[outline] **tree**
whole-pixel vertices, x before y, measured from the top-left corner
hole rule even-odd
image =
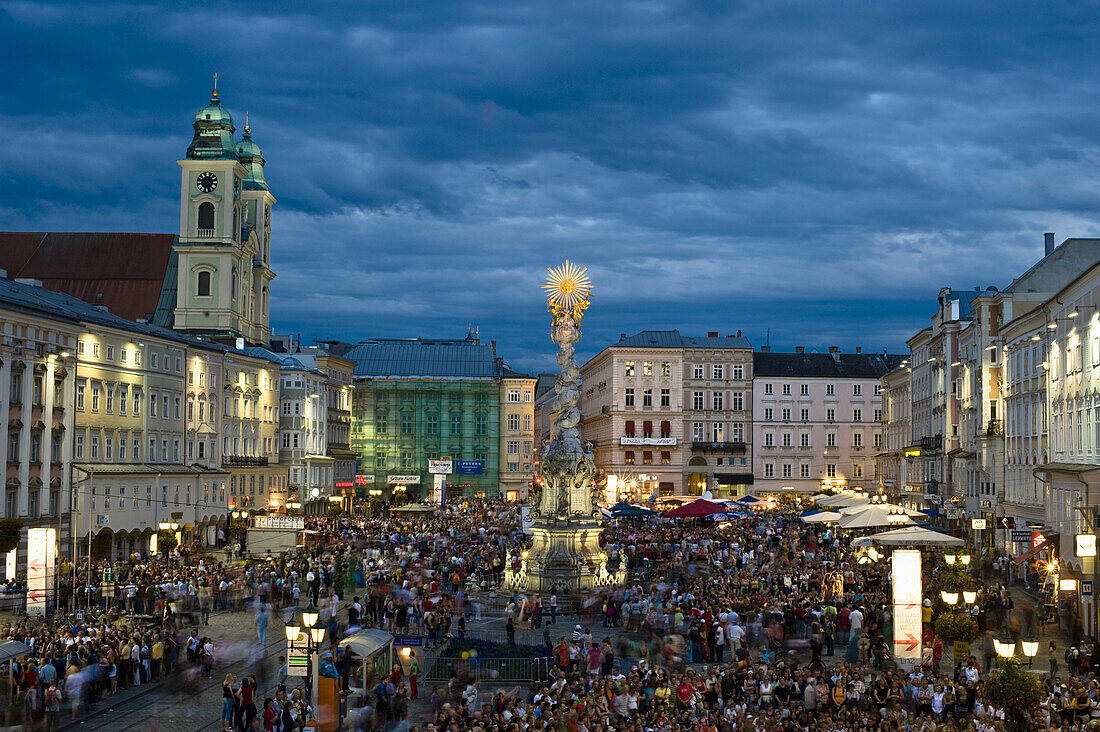
[[[20,541],[23,522],[17,519],[5,519],[0,521],[0,553],[6,553],[18,547]]]
[[[989,676],[985,685],[991,701],[995,706],[1004,709],[1007,717],[1014,722],[1018,730],[1027,730],[1030,719],[1039,708],[1042,698],[1043,692],[1036,678],[1031,674],[1021,670],[1019,661],[1014,658],[1000,661],[1000,667]]]

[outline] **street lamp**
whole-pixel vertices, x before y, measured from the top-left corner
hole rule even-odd
[[[953,606],[957,604],[959,599],[959,593],[956,591],[941,590],[941,597],[946,604]]]
[[[998,656],[1004,659],[1012,658],[1015,654],[1015,648],[1016,644],[1006,632],[1002,630],[1001,634],[994,639],[994,644],[995,650]]]
[[[307,691],[307,697],[316,714],[316,701],[314,697],[315,682],[319,663],[319,653],[325,638],[326,630],[325,626],[319,623],[320,612],[311,604],[301,612],[302,625],[298,625],[291,621],[285,628],[285,632],[288,642],[288,649],[294,649],[298,638],[304,633],[305,641],[305,648],[310,667],[306,677]],[[314,659],[314,653],[318,653],[318,658]]]
[[[1033,636],[1029,636],[1028,639],[1024,640],[1021,642],[1023,654],[1028,658],[1028,666],[1031,667],[1033,659],[1038,654],[1039,641],[1037,637]]]
[[[963,599],[966,604],[971,605],[975,604],[977,596],[977,592],[974,590],[964,590],[962,593]]]
[[[955,554],[948,553],[944,555],[944,559],[945,563],[949,565],[953,565],[957,559]]]

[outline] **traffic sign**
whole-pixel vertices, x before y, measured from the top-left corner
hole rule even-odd
[[[1093,594],[1093,582],[1090,580],[1084,580],[1080,584],[1081,595],[1085,597],[1091,597]]]

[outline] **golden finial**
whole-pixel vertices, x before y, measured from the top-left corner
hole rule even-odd
[[[247,109],[246,111],[246,126],[245,124],[244,130],[245,134],[250,134],[249,113]]]
[[[566,308],[572,309],[577,302],[589,300],[591,292],[591,283],[587,273],[587,269],[578,267],[567,260],[564,264],[556,268],[548,269],[548,277],[547,282],[543,287],[548,300],[551,304],[556,303]]]
[[[217,99],[219,95],[217,88],[218,75],[215,71],[214,76],[214,87],[212,93],[212,98]]]

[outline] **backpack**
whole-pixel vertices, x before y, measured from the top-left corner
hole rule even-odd
[[[49,709],[58,706],[60,701],[56,689],[51,688],[46,691],[45,698],[45,706]]]

